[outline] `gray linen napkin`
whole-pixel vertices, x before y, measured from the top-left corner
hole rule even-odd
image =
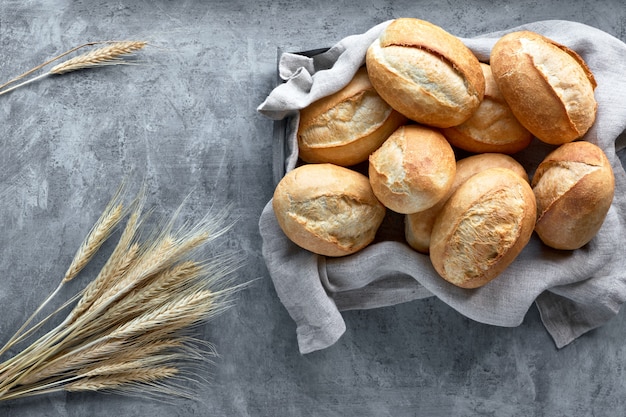
[[[604,32],[580,23],[553,20],[538,22],[462,40],[482,61],[487,62],[494,43],[505,33],[525,29],[542,34],[573,49],[585,59],[597,79],[596,98],[599,104],[596,122],[584,138],[602,147],[612,164],[616,179],[616,192],[614,202],[598,235],[587,246],[575,251],[559,251],[547,248],[535,236],[509,268],[496,279],[482,288],[471,290],[460,289],[446,282],[436,274],[427,256],[414,251],[398,239],[378,241],[356,254],[339,258],[327,258],[313,254],[296,246],[286,238],[277,224],[270,201],[263,210],[259,222],[264,258],[279,298],[296,324],[299,351],[304,354],[329,347],[347,330],[340,311],[381,307],[435,296],[465,316],[482,323],[511,327],[520,325],[533,302],[537,304],[543,323],[559,349],[584,333],[601,326],[617,314],[626,297],[626,174],[615,152],[622,147],[626,125],[626,44]],[[294,169],[297,159],[297,142],[295,138],[299,110],[319,98],[337,91],[347,84],[364,60],[366,49],[390,21],[379,24],[362,34],[345,38],[323,54],[309,58],[294,54],[284,54],[280,62],[280,75],[286,81],[275,88],[257,110],[262,114],[275,120],[287,119],[287,156],[284,170]],[[515,155],[531,174],[542,158],[554,148],[535,140],[529,148]]]

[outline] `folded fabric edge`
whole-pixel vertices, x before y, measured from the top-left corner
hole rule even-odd
[[[307,325],[298,325],[296,329],[298,344],[300,353],[304,355],[317,351],[326,349],[336,343],[346,331],[346,326],[344,321],[330,320],[326,323],[322,323],[319,327],[314,327]]]
[[[262,253],[273,284],[281,303],[295,323],[298,343],[300,352],[304,354],[329,347],[337,341],[345,331],[346,327],[342,316],[336,307],[333,300],[328,296],[319,278],[319,269],[323,268],[324,258],[307,251],[300,251],[291,259],[295,244],[291,243],[286,237],[282,238],[282,233],[272,209],[271,199],[263,210],[259,220],[259,228],[262,240]],[[297,264],[298,274],[297,280],[293,280],[293,274],[285,273],[283,268],[286,264],[290,272]],[[288,258],[289,262],[284,263],[280,261]]]
[[[591,312],[583,306],[578,305],[573,301],[547,291],[541,294],[537,299],[535,303],[538,309],[544,327],[553,340],[557,349],[562,349],[570,344],[581,336],[600,327],[617,315],[619,308],[599,312],[595,311]]]
[[[363,64],[366,47],[377,38],[382,31],[392,20],[388,20],[372,27],[363,33],[348,36],[342,39],[326,51],[316,56],[311,57],[312,61],[300,69],[290,68],[289,73],[295,72],[303,76],[299,77],[291,76],[286,82],[276,85],[267,97],[256,109],[259,114],[274,120],[281,120],[317,100],[344,87],[352,78],[357,68]],[[298,79],[305,75],[311,79],[307,82],[303,82]],[[285,93],[298,96],[294,99],[289,99]],[[336,61],[331,66],[328,62],[330,57]],[[358,60],[360,64],[355,66],[354,60]],[[323,89],[318,89],[316,85],[323,85]],[[318,64],[316,60],[323,61]],[[301,85],[297,85],[300,81]]]
[[[591,330],[589,327],[583,331],[574,331],[571,325],[564,326],[563,323],[571,321],[571,318],[567,318],[563,310],[550,307],[549,300],[550,296],[547,294],[541,294],[535,302],[539,312],[540,318],[544,327],[552,339],[557,349],[561,349],[568,345],[583,334]]]

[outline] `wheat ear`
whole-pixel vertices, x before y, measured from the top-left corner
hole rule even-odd
[[[165,227],[148,236],[147,241],[138,237],[138,225],[144,222],[139,217],[141,203],[133,210],[123,210],[130,218],[111,256],[94,280],[80,295],[78,303],[62,323],[33,342],[15,356],[0,364],[0,401],[59,391],[92,390],[109,389],[123,393],[187,395],[186,383],[198,377],[197,368],[198,363],[211,363],[206,357],[215,357],[216,351],[209,343],[194,338],[188,333],[195,327],[229,307],[232,294],[245,286],[234,286],[225,278],[238,268],[237,258],[222,255],[209,261],[194,261],[189,258],[199,246],[219,236],[227,230],[223,225],[226,210],[219,216],[209,215],[194,225],[186,223],[180,228],[174,227],[174,219],[180,214],[180,208]],[[77,265],[91,256],[89,250],[78,249],[75,259]],[[107,227],[95,224],[84,244],[100,240],[89,235],[100,235],[96,230]],[[101,224],[108,224],[110,215],[106,209]]]
[[[61,74],[82,69],[110,65],[116,65],[124,62],[121,57],[132,53],[145,47],[147,43],[143,41],[123,41],[112,43],[108,45],[94,50],[70,59],[53,67],[48,74]]]
[[[0,392],[3,401],[19,398],[23,398],[35,395],[47,394],[62,391],[93,391],[116,390],[123,388],[130,392],[132,385],[136,385],[143,390],[149,388],[156,392],[162,391],[163,393],[184,396],[184,392],[169,388],[161,384],[162,380],[171,378],[179,374],[180,370],[177,367],[164,365],[155,367],[138,370],[134,369],[116,374],[94,376],[92,377],[84,377],[80,375],[73,376],[68,378],[43,384],[14,393]]]
[[[0,86],[0,90],[24,78],[42,68],[78,50],[86,47],[104,43],[105,42],[90,42],[75,47],[42,63],[19,75],[6,82]]]
[[[81,293],[77,294],[56,310],[27,331],[23,332],[29,321],[27,321],[20,330],[24,333],[17,332],[9,342],[0,351],[0,355],[11,346],[21,341],[37,330],[52,317],[78,299],[78,303],[58,328],[64,327],[72,322],[87,309],[98,295],[125,273],[127,268],[133,261],[138,249],[138,244],[133,242],[140,223],[140,217],[142,209],[142,192],[131,207],[132,212],[115,249],[98,275]],[[113,229],[121,220],[121,216],[125,211],[119,201],[122,190],[122,185],[106,208],[77,252],[63,279],[55,291],[39,306],[37,310],[28,320],[32,321],[37,313],[59,292],[64,283],[74,278],[92,257],[110,235]]]
[[[86,378],[69,385],[64,390],[71,391],[97,391],[114,389],[129,384],[148,384],[172,377],[178,374],[178,369],[174,367],[164,366],[159,367],[150,368],[139,371],[133,371],[124,373]]]
[[[65,283],[73,279],[86,265],[90,261],[101,246],[108,238],[115,226],[119,223],[123,216],[123,205],[119,203],[122,193],[121,187],[114,197],[109,203],[100,217],[91,230],[75,255],[64,277],[56,288],[39,306],[16,332],[13,336],[0,350],[0,356],[21,339],[22,334],[34,319],[43,309],[59,292]]]
[[[141,190],[138,196],[131,206],[129,218],[114,250],[100,272],[96,277],[83,291],[78,303],[68,316],[63,324],[64,325],[70,324],[91,307],[95,300],[105,291],[117,283],[126,273],[134,261],[135,261],[139,251],[139,245],[136,241],[137,237],[137,233],[142,221],[144,190]]]
[[[1,85],[0,89],[5,87],[42,68],[55,60],[83,47],[100,43],[107,43],[107,46],[102,47],[67,60],[55,66],[47,72],[0,91],[0,95],[2,95],[51,75],[59,75],[82,69],[112,65],[116,65],[126,63],[121,57],[131,54],[145,47],[148,43],[144,41],[118,41],[116,42],[96,42],[88,43],[72,49],[48,61]]]
[[[76,253],[72,261],[63,278],[62,283],[66,283],[75,278],[78,274],[90,261],[102,245],[108,238],[115,227],[121,219],[123,214],[123,207],[120,203],[107,209],[104,214],[95,225]]]

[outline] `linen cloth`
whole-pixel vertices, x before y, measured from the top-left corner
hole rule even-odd
[[[492,325],[512,327],[520,325],[532,304],[536,303],[543,323],[558,348],[564,347],[581,335],[604,324],[617,314],[626,297],[626,175],[616,152],[623,147],[626,125],[626,44],[601,30],[576,22],[552,20],[536,22],[472,38],[460,38],[482,62],[488,62],[491,48],[502,35],[511,31],[530,30],[544,35],[571,48],[582,56],[595,76],[598,85],[595,94],[599,104],[596,122],[583,138],[603,148],[612,165],[616,180],[615,198],[601,230],[589,244],[575,251],[560,251],[547,248],[535,235],[510,267],[484,287],[471,290],[458,288],[441,279],[432,267],[428,256],[414,251],[399,239],[379,240],[356,254],[339,258],[326,258],[301,249],[286,238],[278,225],[269,200],[260,216],[259,227],[263,242],[263,255],[277,294],[295,323],[299,351],[303,354],[326,348],[334,344],[347,330],[341,312],[346,310],[376,308],[434,296],[470,319]],[[257,110],[272,120],[287,120],[286,137],[288,149],[284,170],[288,171],[296,167],[298,110],[318,99],[339,90],[349,82],[358,68],[363,65],[367,48],[391,21],[386,21],[360,34],[346,37],[322,54],[311,57],[288,53],[282,55],[279,62],[279,76],[286,81],[275,88]],[[554,148],[535,140],[530,147],[514,156],[532,174],[543,157]]]

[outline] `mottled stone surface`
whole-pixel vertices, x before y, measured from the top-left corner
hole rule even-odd
[[[169,0],[133,1],[7,0],[0,2],[0,77],[3,81],[71,47],[90,41],[109,39],[146,39],[152,45],[139,55],[140,65],[112,67],[47,78],[0,98],[0,228],[0,341],[4,341],[56,286],[80,242],[120,182],[128,177],[132,188],[146,181],[149,204],[158,215],[168,216],[188,197],[181,215],[197,220],[211,208],[233,203],[232,218],[240,220],[214,250],[240,250],[248,260],[237,281],[257,280],[239,295],[236,306],[200,330],[203,337],[215,344],[221,355],[194,400],[167,398],[163,401],[86,393],[58,394],[0,404],[0,416],[478,416],[623,416],[626,408],[626,318],[622,313],[603,327],[584,336],[560,351],[555,348],[533,307],[520,328],[494,328],[468,320],[434,298],[376,310],[346,313],[347,332],[334,347],[305,356],[298,354],[294,324],[278,300],[262,260],[257,220],[272,191],[272,122],[257,114],[256,109],[274,85],[277,46],[299,51],[332,45],[345,36],[362,32],[387,19],[409,15],[429,20],[460,36],[470,36],[544,19],[569,19],[592,25],[626,41],[626,10],[620,1],[472,1],[461,3],[446,1],[383,0],[306,2]]]

